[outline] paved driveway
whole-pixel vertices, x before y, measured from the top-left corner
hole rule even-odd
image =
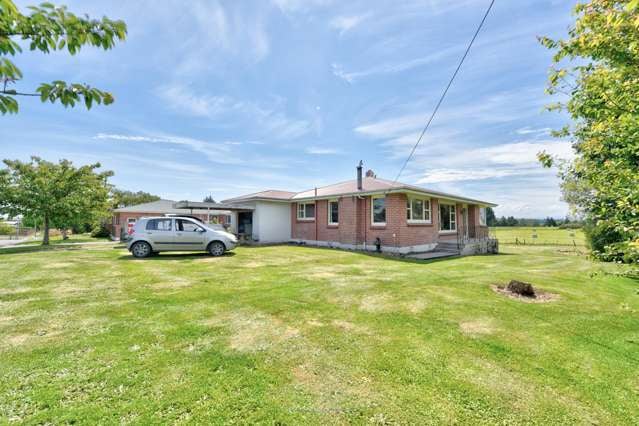
[[[29,240],[28,238],[25,238],[21,239],[10,239],[12,240],[6,239],[0,239],[0,247],[6,247],[14,245],[19,243],[24,242]]]

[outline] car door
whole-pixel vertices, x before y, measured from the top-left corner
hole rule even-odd
[[[175,237],[173,222],[173,219],[169,218],[148,219],[145,229],[145,236],[151,243],[155,250],[163,251],[175,249],[174,243]]]
[[[201,250],[205,249],[205,229],[193,221],[186,219],[175,219],[176,228],[174,245],[180,250]]]

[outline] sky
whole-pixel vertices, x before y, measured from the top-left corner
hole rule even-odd
[[[489,4],[489,0],[410,0],[402,1],[262,0],[258,1],[172,0],[152,1],[67,0],[70,11],[124,20],[128,26],[128,39],[108,52],[87,47],[74,57],[63,51],[47,55],[28,52],[13,58],[25,75],[14,87],[20,91],[32,91],[41,83],[58,79],[89,84],[114,93],[116,103],[87,110],[40,103],[36,98],[22,98],[18,115],[0,116],[0,158],[27,160],[32,154],[54,161],[64,157],[80,164],[99,162],[115,174],[110,182],[122,189],[147,191],[172,200],[200,200],[209,193],[217,200],[268,189],[300,191],[355,178],[356,166],[360,159],[381,178],[395,179]],[[543,150],[563,158],[572,158],[570,142],[550,137],[550,131],[568,123],[567,116],[544,111],[543,106],[556,100],[543,93],[553,54],[538,43],[536,36],[565,37],[573,20],[573,0],[498,0],[435,119],[400,178],[402,182],[498,203],[495,214],[522,217],[563,217],[569,208],[561,199],[556,170],[542,169],[535,156]],[[34,2],[16,1],[21,9]]]

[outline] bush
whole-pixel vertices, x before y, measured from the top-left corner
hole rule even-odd
[[[584,231],[588,245],[593,252],[604,252],[607,246],[617,243],[623,242],[625,239],[623,235],[614,228],[604,224],[600,224],[596,225],[592,223],[587,223],[584,227]]]
[[[91,236],[95,238],[106,238],[110,237],[110,231],[106,223],[102,223],[94,227],[94,228],[91,232]]]
[[[11,235],[16,233],[16,229],[12,225],[2,222],[0,222],[0,235]]]

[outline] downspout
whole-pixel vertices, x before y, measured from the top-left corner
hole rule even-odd
[[[316,186],[314,190],[315,202],[315,221],[314,219],[315,225],[315,236],[316,246],[319,246],[318,233],[318,220],[319,216],[318,213],[317,194],[317,188]]]

